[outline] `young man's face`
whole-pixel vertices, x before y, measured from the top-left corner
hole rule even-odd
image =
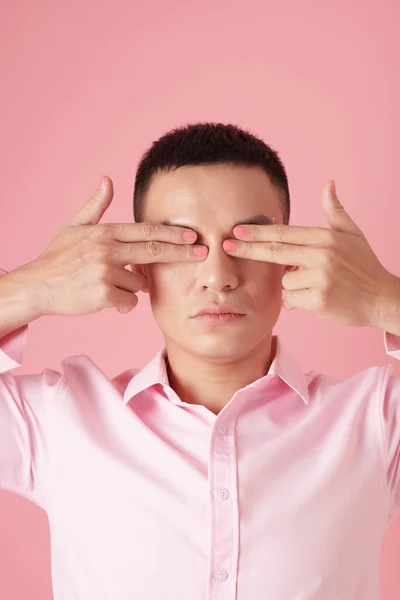
[[[187,351],[196,355],[215,359],[234,358],[251,353],[271,335],[281,309],[283,265],[235,257],[226,253],[222,244],[225,239],[234,238],[233,226],[257,214],[264,214],[276,223],[283,223],[278,193],[273,187],[268,176],[261,168],[225,165],[182,167],[168,174],[159,174],[152,181],[146,201],[144,220],[158,223],[168,220],[174,225],[180,225],[195,229],[199,233],[195,244],[207,245],[209,254],[199,262],[156,263],[144,265],[140,270],[146,278],[153,315],[164,336],[167,343],[176,344]],[[245,316],[228,324],[214,325],[191,317],[208,303],[225,301],[234,304]]]

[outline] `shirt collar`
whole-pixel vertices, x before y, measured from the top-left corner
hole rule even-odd
[[[309,402],[308,383],[305,375],[298,364],[290,354],[278,335],[273,335],[276,340],[276,349],[275,356],[266,375],[258,380],[257,386],[267,378],[272,375],[277,375],[300,396],[307,406]],[[169,387],[169,383],[166,362],[166,348],[164,345],[147,364],[145,367],[138,371],[132,376],[127,385],[124,392],[123,403],[126,404],[135,396],[146,389],[154,385],[159,384]],[[116,379],[124,380],[123,374]]]

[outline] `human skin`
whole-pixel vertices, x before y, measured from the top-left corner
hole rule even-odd
[[[237,390],[264,376],[267,372],[274,356],[274,349],[271,345],[273,329],[282,308],[282,278],[285,271],[285,265],[228,256],[223,247],[224,240],[234,238],[233,231],[234,226],[257,214],[264,214],[275,223],[283,223],[278,191],[272,184],[267,174],[259,167],[246,167],[223,164],[215,165],[182,167],[167,174],[157,174],[152,181],[146,200],[144,220],[160,224],[166,220],[176,225],[184,225],[197,231],[199,236],[194,244],[207,245],[208,253],[205,259],[195,264],[171,263],[159,263],[131,266],[145,277],[146,283],[142,290],[149,293],[153,315],[164,336],[168,359],[168,373],[171,386],[183,401],[204,405],[216,415]],[[223,325],[211,325],[192,318],[195,313],[210,302],[226,302],[234,304],[245,315],[235,322]]]

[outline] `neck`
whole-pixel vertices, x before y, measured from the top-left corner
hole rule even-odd
[[[265,376],[268,372],[275,355],[276,346],[274,337],[270,333],[260,344],[246,355],[214,358],[194,354],[170,341],[166,342],[167,356],[166,365],[170,385],[182,401],[205,406],[216,415],[227,404],[236,391]]]

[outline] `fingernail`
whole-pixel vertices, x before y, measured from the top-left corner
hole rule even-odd
[[[225,240],[223,244],[225,249],[229,252],[233,252],[236,251],[238,247],[238,243],[236,241],[232,240]]]
[[[184,241],[192,242],[196,240],[197,236],[197,233],[193,231],[186,231],[183,233],[183,237]]]
[[[194,246],[193,249],[193,253],[197,256],[205,256],[207,253],[207,248],[204,246]]]
[[[104,188],[105,182],[104,176],[101,176],[101,178],[98,188],[100,189]]]
[[[336,191],[335,182],[336,181],[332,180],[331,185],[331,190],[332,194],[335,194],[336,196]]]
[[[234,235],[240,238],[245,238],[247,234],[247,228],[242,226],[236,226],[233,230]]]

